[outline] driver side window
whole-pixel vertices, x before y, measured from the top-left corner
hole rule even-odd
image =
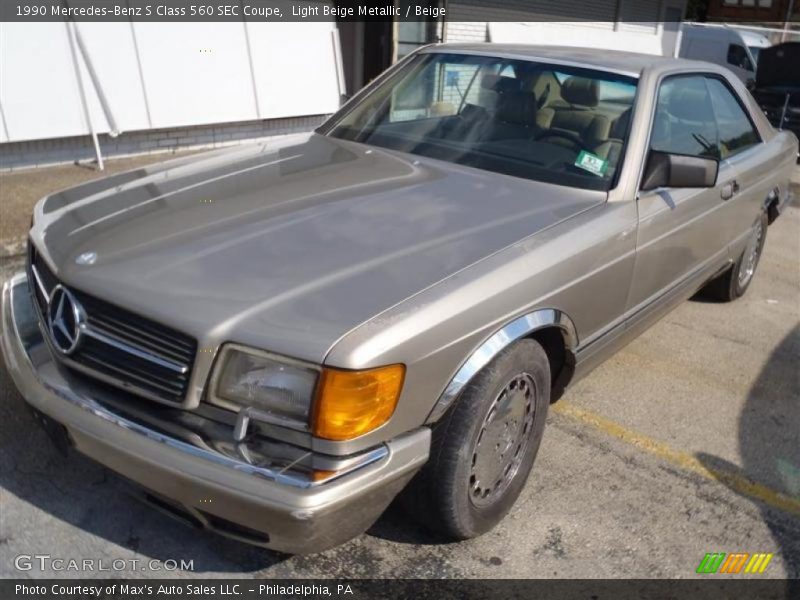
[[[670,77],[662,82],[659,90],[651,140],[651,149],[659,152],[708,158],[720,158],[717,126],[711,100],[705,79],[702,75]]]

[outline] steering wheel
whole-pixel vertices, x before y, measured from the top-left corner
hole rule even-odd
[[[550,137],[557,137],[568,140],[573,145],[577,151],[581,151],[583,148],[583,143],[581,139],[577,134],[563,130],[548,130],[535,137],[535,141],[540,141],[545,138]]]

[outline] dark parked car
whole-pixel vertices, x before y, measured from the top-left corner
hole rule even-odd
[[[765,49],[761,52],[753,95],[771,123],[777,129],[787,129],[800,136],[800,42],[788,42]]]

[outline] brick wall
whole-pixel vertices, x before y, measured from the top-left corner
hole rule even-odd
[[[238,144],[313,130],[324,121],[326,115],[308,116],[188,127],[184,128],[125,132],[115,138],[104,134],[98,136],[103,158],[170,152],[179,149],[205,149]],[[25,168],[94,160],[95,153],[91,135],[53,139],[4,143],[0,145],[0,171],[8,171]]]
[[[460,42],[484,42],[488,41],[488,26],[487,22],[469,22],[447,21],[445,25],[445,32],[444,41],[453,43]]]

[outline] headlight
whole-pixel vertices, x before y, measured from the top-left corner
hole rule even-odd
[[[302,429],[308,428],[310,410],[320,369],[303,363],[240,346],[226,345],[223,350],[211,386],[211,399],[212,403],[237,411],[244,407],[253,407],[274,417],[275,423]]]
[[[228,344],[223,348],[211,381],[210,400],[213,404],[236,411],[250,406],[265,415],[264,420],[296,429],[309,430],[317,437],[332,440],[349,440],[365,434],[383,425],[393,415],[402,388],[406,367],[401,364],[363,370],[346,370],[316,367],[305,363],[237,345]]]

